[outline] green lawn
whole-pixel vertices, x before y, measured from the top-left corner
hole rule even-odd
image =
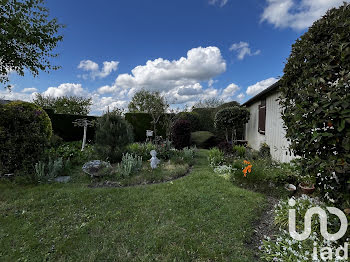
[[[265,202],[265,196],[236,187],[228,181],[214,174],[208,166],[206,157],[207,151],[200,150],[193,169],[189,175],[174,181],[161,184],[123,188],[106,188],[92,189],[81,183],[59,184],[32,186],[21,186],[0,182],[0,261],[9,261],[137,261],[253,261],[253,251],[248,249],[246,243],[253,231],[254,220],[258,218]]]

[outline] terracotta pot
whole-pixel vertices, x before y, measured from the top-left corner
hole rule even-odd
[[[315,187],[314,184],[310,185],[308,185],[304,183],[300,183],[299,186],[300,190],[301,188],[302,193],[307,194],[308,194],[308,195],[313,193],[315,191]]]

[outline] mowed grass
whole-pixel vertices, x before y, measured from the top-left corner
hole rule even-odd
[[[259,216],[265,202],[265,196],[236,187],[229,182],[213,173],[207,163],[207,151],[200,150],[193,169],[189,175],[174,181],[161,184],[121,188],[106,188],[92,189],[78,183],[31,186],[22,186],[0,183],[0,261],[159,261],[253,261],[253,251],[249,250],[246,243],[252,235],[254,222]]]

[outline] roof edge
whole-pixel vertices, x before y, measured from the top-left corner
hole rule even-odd
[[[253,97],[249,99],[249,100],[242,104],[242,106],[248,106],[255,102],[266,95],[273,92],[277,90],[280,86],[281,84],[279,79],[278,81],[262,91]]]

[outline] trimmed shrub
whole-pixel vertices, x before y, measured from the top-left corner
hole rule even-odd
[[[31,103],[25,102],[12,102],[0,107],[0,143],[1,147],[0,154],[0,174],[14,172],[20,170],[31,172],[34,170],[34,166],[40,159],[45,149],[49,144],[52,133],[52,128],[50,119],[45,111],[39,107]]]
[[[191,143],[191,129],[190,122],[186,120],[179,120],[174,123],[174,124],[172,128],[172,140],[173,144],[176,149],[181,149],[185,147],[189,147]]]
[[[191,132],[194,132],[200,130],[200,118],[198,113],[194,112],[181,112],[176,115],[176,120],[186,120],[190,122],[191,126]]]
[[[292,47],[292,51],[284,70],[284,74],[281,80],[281,95],[280,104],[283,109],[282,115],[286,128],[286,136],[292,142],[290,147],[295,154],[301,157],[305,174],[311,174],[317,178],[317,182],[326,197],[332,201],[349,198],[350,186],[350,85],[350,5],[346,2],[340,7],[331,9],[320,19],[313,24],[305,34],[298,39]]]
[[[106,113],[99,119],[96,132],[95,146],[95,150],[98,155],[104,160],[114,163],[122,159],[122,154],[125,150],[127,145],[133,141],[133,135],[131,125],[124,119],[120,115],[112,113]]]
[[[249,110],[244,107],[241,107],[236,106],[232,107],[228,107],[220,110],[216,113],[214,123],[216,129],[219,130],[224,130],[225,132],[225,137],[227,142],[231,141],[231,143],[234,143],[237,139],[237,132],[238,130],[243,128],[244,124],[248,122],[250,115]],[[229,141],[229,138],[230,134],[231,136]]]

